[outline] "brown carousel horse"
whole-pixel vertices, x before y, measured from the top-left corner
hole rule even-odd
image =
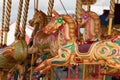
[[[52,35],[48,35],[44,33],[43,33],[42,29],[46,26],[44,25],[47,25],[48,21],[48,18],[45,13],[40,10],[40,11],[36,9],[35,8],[35,13],[33,17],[29,22],[30,25],[34,27],[34,31],[33,31],[31,40],[30,41],[29,46],[30,46],[28,51],[30,52],[28,53],[40,53],[40,55],[42,55],[46,52],[50,53],[48,52],[50,52],[52,56],[54,56],[56,55],[52,53],[56,53],[58,49],[56,48],[58,48],[57,45],[56,41],[57,39],[56,40],[57,36],[56,37],[57,33],[56,33]],[[32,45],[31,43],[32,41]]]
[[[85,45],[78,45],[76,42],[76,38],[75,31],[77,27],[75,24],[75,22],[70,16],[66,15],[59,15],[57,12],[53,11],[54,15],[55,15],[47,25],[43,29],[44,33],[49,35],[50,34],[55,33],[53,32],[58,31],[58,40],[59,49],[57,55],[58,53],[58,55],[52,58],[48,59],[43,62],[38,66],[36,67],[34,71],[37,72],[41,71],[39,72],[45,74],[46,74],[51,67],[56,66],[66,66],[70,64],[79,64],[83,63],[90,64],[97,64],[106,65],[113,68],[120,69],[120,40],[119,42],[120,36],[116,36],[111,39],[107,40],[103,40],[101,41],[95,42],[89,46],[88,51],[84,52],[83,53],[80,49],[81,47],[85,47]]]

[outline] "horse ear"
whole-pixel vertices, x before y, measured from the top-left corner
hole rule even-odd
[[[39,12],[39,10],[35,8],[35,12]]]
[[[55,16],[59,16],[59,13],[55,10],[53,8],[52,12]]]

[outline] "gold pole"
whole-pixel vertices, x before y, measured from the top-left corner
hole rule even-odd
[[[14,33],[15,39],[19,39],[20,33],[20,28],[19,30],[20,22],[22,14],[23,1],[24,0],[20,0],[19,3],[18,9],[18,13],[16,22],[15,35]]]
[[[103,77],[103,80],[106,80],[106,76],[105,74]],[[104,72],[106,75],[106,70],[105,68]]]
[[[105,64],[104,70],[104,74],[106,74],[107,70],[106,71],[107,67]],[[106,80],[106,75],[104,75],[103,78],[103,80]]]
[[[82,22],[81,21],[80,18],[81,20],[82,10],[82,1],[81,0],[77,0],[76,7],[76,9],[75,18],[78,24]]]
[[[3,33],[4,29],[3,31],[4,27],[4,23],[5,17],[4,19],[5,15],[5,4],[6,0],[3,0],[3,4],[2,7],[3,5],[2,10],[2,25],[1,23],[2,32],[0,38],[1,36],[0,47],[2,47],[3,43]]]
[[[38,9],[39,1],[37,0],[35,0],[35,9]]]
[[[4,45],[6,45],[7,41],[7,37],[9,29],[10,16],[11,10],[12,0],[8,0],[6,8],[6,19],[5,17],[6,20],[5,21],[6,25],[5,23],[5,28],[4,41]]]
[[[86,68],[86,64],[83,64],[83,75],[82,79],[84,80],[85,78],[85,73],[86,69],[84,68]]]
[[[90,11],[91,9],[91,7],[89,3],[87,6],[87,11]]]
[[[33,52],[31,60],[31,64],[30,75],[30,80],[32,80],[32,75],[33,69],[32,65],[34,61],[34,54]],[[39,1],[37,0],[35,0],[35,9],[38,9]],[[36,28],[36,25],[35,26]]]
[[[25,36],[26,32],[25,30],[26,28],[26,24],[28,13],[29,4],[30,0],[25,0],[24,9],[23,14],[22,25],[20,38],[21,39],[25,40]]]
[[[54,80],[54,70],[53,72],[54,67],[52,67],[51,70],[51,80]]]
[[[110,2],[110,6],[109,19],[108,31],[108,35],[111,35],[112,21],[113,21],[114,13],[115,1],[116,0],[111,0]]]
[[[77,23],[78,28],[77,26],[78,30],[77,33],[78,35],[77,39],[80,40],[81,36],[80,38],[80,31],[79,33],[80,25],[81,21],[82,23],[82,16],[81,18],[82,14],[82,0],[77,0],[76,4],[76,8],[75,19]]]
[[[54,0],[49,0],[48,7],[48,13],[47,11],[48,16],[50,16],[51,18],[52,14],[52,10],[54,5]]]
[[[32,65],[34,60],[34,52],[32,55],[31,64],[30,75],[30,80],[32,80],[32,73],[33,69]]]

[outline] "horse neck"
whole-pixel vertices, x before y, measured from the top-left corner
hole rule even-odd
[[[69,16],[63,16],[63,20],[64,19],[66,23],[61,26],[59,34],[59,40],[60,38],[59,42],[63,43],[61,44],[66,44],[66,42],[72,42],[76,41],[75,30],[76,26],[74,20]]]
[[[34,29],[31,36],[33,38],[38,30],[39,30],[39,25],[35,24],[34,27]]]
[[[38,25],[42,28],[40,29],[44,28],[47,24],[47,17],[43,19],[43,21]]]
[[[47,24],[47,18],[46,17],[42,20],[43,21],[38,24],[34,24],[34,29],[32,35],[33,38],[34,36],[35,35],[37,31],[41,31],[43,27],[44,28]]]

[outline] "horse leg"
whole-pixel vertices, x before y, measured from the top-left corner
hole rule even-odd
[[[3,72],[4,71],[0,70],[0,80],[2,80]]]
[[[51,68],[51,66],[54,66],[54,65],[60,65],[61,66],[65,65],[65,63],[67,62],[70,57],[70,55],[64,55],[64,56],[60,54],[60,55],[54,57],[50,59],[47,59],[45,61],[35,68],[35,70],[33,71],[38,72],[40,69],[43,73],[44,71],[48,71],[48,69],[50,69]],[[49,67],[46,67],[46,66],[49,66]],[[43,71],[42,70],[43,70]]]
[[[48,66],[44,69],[40,71],[40,73],[45,74],[50,70],[52,66],[50,65]]]
[[[46,66],[49,65],[49,61],[48,63],[49,60],[48,59],[46,60],[39,65],[35,68],[34,72],[37,72]]]
[[[10,70],[7,75],[7,80],[10,80],[11,76],[16,69],[17,65],[16,65],[11,69]]]
[[[8,80],[7,77],[8,71],[4,71],[2,75],[2,79],[0,80]]]
[[[24,65],[22,65],[18,64],[17,68],[19,72],[20,80],[24,80]]]

